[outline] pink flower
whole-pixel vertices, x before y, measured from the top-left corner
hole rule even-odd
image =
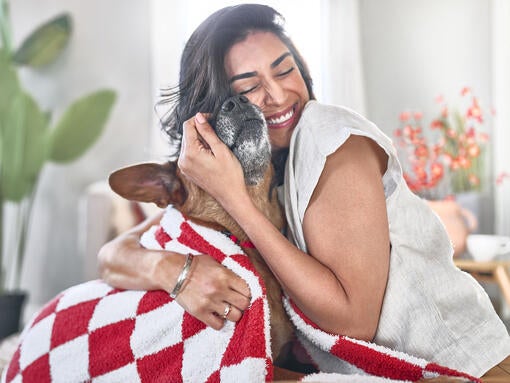
[[[469,156],[473,158],[477,157],[479,156],[481,151],[479,146],[475,143],[475,144],[470,145],[467,150]]]
[[[479,136],[480,141],[484,143],[488,142],[489,138],[489,135],[486,133],[480,133]]]
[[[471,161],[465,156],[459,156],[457,159],[459,166],[460,167],[464,169],[468,169],[471,165]]]
[[[418,158],[427,158],[429,153],[428,148],[426,145],[419,145],[415,150],[415,156]]]
[[[468,179],[471,185],[476,186],[478,186],[480,183],[480,179],[474,174],[469,174]]]
[[[472,106],[468,109],[466,116],[468,118],[472,118],[476,120],[480,123],[483,123],[483,119],[482,112],[478,104],[478,100],[474,97],[473,98],[473,102]]]
[[[432,179],[438,181],[443,178],[444,172],[444,168],[442,164],[437,162],[434,162],[431,166]]]
[[[461,92],[461,96],[466,96],[466,95],[471,93],[471,89],[469,87],[465,87],[463,88],[462,88]]]
[[[438,129],[443,127],[444,126],[442,121],[440,120],[433,120],[430,125],[431,129]]]
[[[410,125],[406,125],[403,129],[403,132],[404,136],[409,137],[411,137],[413,133],[413,129]]]
[[[410,113],[408,112],[402,112],[399,117],[400,121],[405,122],[409,120],[410,118]]]
[[[446,154],[443,154],[443,158],[445,162],[448,166],[452,167],[452,165],[453,161],[454,161],[452,156],[448,153],[444,153]]]
[[[446,133],[448,137],[452,138],[456,138],[457,134],[455,130],[451,128],[450,128],[448,129],[447,129]]]

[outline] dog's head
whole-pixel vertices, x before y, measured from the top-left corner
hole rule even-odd
[[[271,152],[265,118],[258,107],[250,103],[245,96],[236,96],[228,99],[223,103],[221,108],[210,121],[220,139],[229,147],[240,162],[244,172],[245,180],[253,197],[259,199],[257,206],[263,205],[268,198],[270,181],[272,176],[271,160]],[[208,209],[207,215],[216,202],[202,190],[182,176],[175,161],[162,164],[146,163],[132,166],[118,170],[110,175],[109,182],[112,189],[118,194],[127,199],[142,202],[153,202],[160,207],[165,207],[171,203],[179,208],[187,215],[204,221],[208,219],[203,212]],[[219,205],[214,207],[216,218],[221,214]]]
[[[241,95],[229,98],[223,104],[215,119],[212,122],[218,137],[229,147],[240,162],[244,172],[246,185],[255,185],[261,180],[270,162],[271,154],[266,122],[263,114],[258,107],[250,103],[246,97]]]

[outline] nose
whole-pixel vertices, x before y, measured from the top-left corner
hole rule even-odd
[[[285,101],[285,92],[282,86],[276,81],[271,81],[264,85],[265,94],[264,101],[265,105],[269,105],[273,104],[280,105]]]
[[[228,99],[222,106],[222,110],[225,112],[231,112],[235,111],[235,109],[242,107],[243,104],[247,104],[249,102],[248,98],[243,95],[237,95],[239,96],[234,96]]]

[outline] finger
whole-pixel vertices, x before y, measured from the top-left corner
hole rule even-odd
[[[184,122],[183,127],[183,133],[181,145],[181,151],[189,147],[187,146],[198,142],[199,138],[198,140],[199,135],[196,128],[195,121],[193,118]]]
[[[218,137],[212,127],[208,122],[204,114],[200,113],[196,113],[195,119],[196,129],[202,138],[209,146],[214,152],[214,148],[224,145],[222,141]]]
[[[214,311],[217,313],[220,318],[225,319],[231,311],[233,306],[228,302],[224,301],[223,301],[217,305],[216,306]]]
[[[236,322],[240,320],[243,314],[243,311],[234,306],[232,306],[231,310],[225,318],[227,320],[228,320],[232,322]]]
[[[221,330],[225,324],[225,320],[219,316],[215,313],[210,313],[204,321],[205,324],[216,330]]]
[[[245,297],[251,300],[251,292],[249,287],[246,281],[238,276],[236,274],[236,278],[232,278],[230,284],[230,288]]]
[[[215,311],[218,317],[224,320],[228,320],[234,322],[238,321],[242,316],[242,311],[237,308],[230,303],[225,301],[224,301],[217,307]]]
[[[241,294],[236,291],[232,290],[230,290],[230,291],[225,297],[226,301],[231,303],[234,308],[235,306],[238,310],[243,311],[247,309],[250,305],[251,303],[251,298]]]
[[[231,322],[236,322],[240,320],[243,314],[243,312],[244,311],[240,310],[234,306],[232,306],[231,309],[226,316],[220,315],[221,318],[225,320],[227,320]]]

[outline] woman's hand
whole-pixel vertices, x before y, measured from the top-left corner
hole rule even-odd
[[[183,288],[177,297],[177,301],[186,311],[211,327],[217,330],[223,328],[225,318],[232,321],[238,321],[242,316],[243,311],[249,307],[251,299],[250,295],[250,291],[245,281],[231,271],[220,264],[210,256],[206,255],[202,255],[194,257],[190,274],[187,279]],[[229,306],[228,315],[224,318],[223,316]]]
[[[137,226],[104,245],[99,251],[98,258],[101,277],[112,286],[125,289],[150,290],[164,290],[170,293],[173,289],[184,264],[185,259],[184,255],[162,250],[150,250],[142,247],[139,242],[142,233],[161,219],[161,213]],[[215,329],[219,329],[223,327],[225,321],[222,317],[228,304],[232,307],[226,319],[236,321],[240,319],[244,310],[248,308],[250,301],[250,291],[246,283],[241,278],[206,254],[194,257],[190,272],[177,298],[177,302],[190,314]]]
[[[202,113],[198,113],[196,116],[186,121],[183,127],[183,136],[180,155],[178,161],[178,165],[181,171],[186,177],[206,191],[224,206],[230,205],[237,197],[246,194],[243,171],[239,162],[228,147],[220,140]]]

